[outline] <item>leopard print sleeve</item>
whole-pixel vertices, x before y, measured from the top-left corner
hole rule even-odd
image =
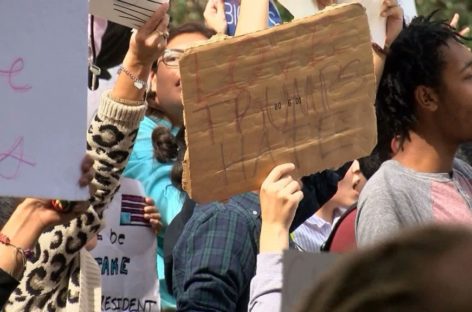
[[[111,99],[107,93],[102,96],[99,109],[89,128],[87,138],[87,151],[94,159],[95,176],[92,183],[96,190],[90,201],[91,205],[85,214],[66,225],[57,226],[42,234],[35,248],[35,258],[27,264],[24,275],[19,286],[12,295],[4,311],[58,311],[78,303],[79,293],[80,259],[79,252],[89,239],[99,231],[102,225],[103,210],[112,199],[119,187],[119,179],[126,165],[137,134],[139,123],[143,117],[146,109],[145,102],[140,102],[123,104],[123,101],[118,102]]]

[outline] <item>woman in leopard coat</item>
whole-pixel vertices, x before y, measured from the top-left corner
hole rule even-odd
[[[101,99],[100,107],[88,130],[88,152],[94,159],[95,176],[92,183],[96,190],[90,201],[91,205],[83,215],[67,224],[54,227],[41,235],[35,248],[35,258],[27,264],[24,275],[19,286],[9,298],[5,311],[92,311],[101,311],[100,273],[96,262],[83,248],[87,242],[97,234],[102,226],[103,211],[118,189],[120,176],[126,164],[136,136],[139,123],[143,117],[146,109],[146,104],[143,100],[145,88],[139,88],[139,82],[147,80],[153,62],[162,53],[165,46],[168,17],[166,13],[169,5],[163,4],[142,28],[132,36],[129,49],[123,63],[123,68],[112,91],[104,94]]]

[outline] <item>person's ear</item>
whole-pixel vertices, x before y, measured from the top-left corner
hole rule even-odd
[[[392,155],[391,157],[395,156],[398,152],[400,149],[400,138],[397,134],[397,136],[393,137],[390,143],[390,147]]]
[[[433,88],[421,85],[416,88],[415,93],[415,99],[419,106],[423,109],[427,111],[433,112],[437,111],[437,110],[439,106],[439,97],[437,93]]]
[[[150,77],[149,76],[151,83],[152,85],[157,78],[157,68],[154,70],[155,69],[151,70]]]
[[[152,70],[149,77],[149,85],[150,87],[148,92],[147,93],[146,99],[148,103],[149,106],[155,108],[159,105],[159,101],[156,93],[157,83],[157,70]]]

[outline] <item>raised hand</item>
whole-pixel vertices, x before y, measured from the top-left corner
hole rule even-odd
[[[456,12],[450,22],[450,26],[457,29],[460,18],[460,15],[457,13]],[[468,27],[466,27],[459,31],[459,34],[463,36],[467,36],[470,32],[470,28]]]
[[[319,10],[321,10],[325,8],[325,7],[336,3],[336,0],[316,0],[316,3]]]
[[[113,99],[118,99],[132,101],[143,101],[146,89],[145,85],[150,73],[153,62],[157,60],[163,52],[167,44],[168,33],[167,30],[169,21],[169,17],[166,13],[169,7],[168,3],[163,3],[157,10],[141,28],[131,36],[129,48],[119,72],[120,72],[110,96]]]
[[[84,201],[78,201],[69,203],[71,206],[66,210],[57,209],[50,200],[34,198],[27,198],[17,207],[23,210],[28,211],[32,214],[34,220],[38,222],[38,226],[42,229],[52,226],[66,223],[76,218],[86,211],[90,204],[88,200]],[[81,165],[81,176],[78,183],[80,187],[89,187],[89,193],[92,195],[94,191],[91,184],[94,175],[93,164],[93,159],[87,155],[83,159]]]
[[[142,65],[149,66],[161,55],[165,48],[167,40],[168,34],[167,30],[169,21],[169,16],[166,14],[169,6],[168,3],[163,3],[158,9],[140,29],[131,36],[128,53],[135,61]]]
[[[303,194],[301,190],[301,184],[290,175],[295,169],[295,164],[287,163],[276,167],[269,173],[262,185],[260,191],[260,199],[262,222],[260,248],[260,252],[275,251],[279,251],[288,247],[288,241],[289,229],[299,203],[303,198]]]
[[[208,0],[206,7],[203,13],[206,25],[210,28],[214,30],[219,34],[225,34],[227,30],[227,24],[225,14],[224,0]]]
[[[387,19],[386,32],[386,36],[385,44],[388,48],[392,43],[399,35],[403,28],[403,19],[404,15],[403,10],[399,5],[397,0],[383,0],[381,11],[381,16],[386,17]]]

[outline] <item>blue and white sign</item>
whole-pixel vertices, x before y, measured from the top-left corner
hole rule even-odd
[[[238,20],[240,9],[240,0],[225,0],[225,13],[228,27],[227,34],[233,36],[235,32]],[[269,27],[271,27],[281,23],[282,22],[279,11],[274,3],[270,0],[269,7]]]

